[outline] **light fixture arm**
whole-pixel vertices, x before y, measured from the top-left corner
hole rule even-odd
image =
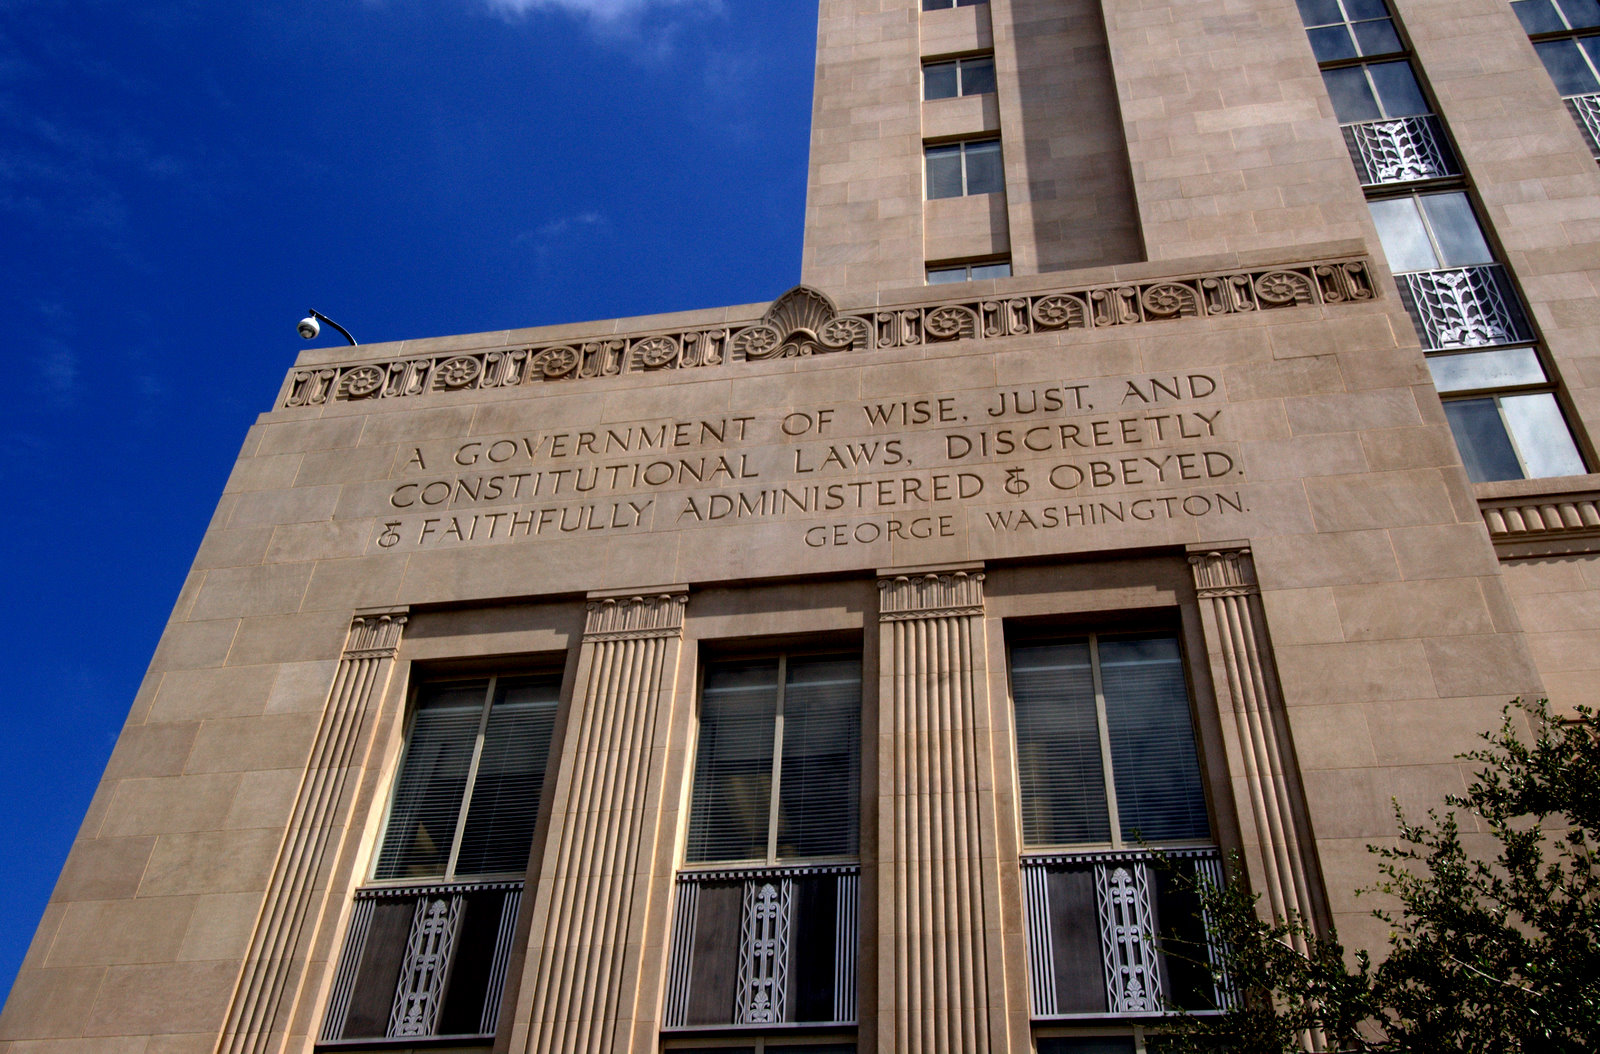
[[[347,339],[350,345],[354,346],[358,344],[354,337],[344,327],[334,320],[314,309],[308,311],[309,316],[327,324],[331,326]]]

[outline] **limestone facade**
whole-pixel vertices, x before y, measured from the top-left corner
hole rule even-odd
[[[314,1050],[648,1051],[689,1048],[1024,1052],[1095,1034],[1140,1046],[1180,979],[1136,934],[1189,923],[1129,831],[1041,842],[1037,785],[1063,770],[1027,714],[1017,655],[1052,646],[1087,656],[1089,750],[1106,777],[1062,806],[1099,793],[1126,814],[1173,770],[1116,740],[1115,645],[1156,640],[1176,661],[1179,712],[1204,836],[1167,839],[1185,867],[1239,870],[1273,911],[1297,911],[1356,945],[1382,942],[1355,891],[1375,874],[1366,846],[1393,834],[1392,800],[1419,811],[1465,783],[1458,760],[1513,696],[1548,693],[1561,707],[1587,700],[1600,642],[1600,474],[1473,482],[1430,363],[1465,346],[1534,348],[1545,379],[1504,392],[1550,394],[1587,468],[1600,409],[1600,167],[1505,0],[1388,0],[1405,49],[1462,172],[1421,188],[1466,195],[1523,314],[1527,339],[1424,350],[1368,205],[1418,188],[1363,185],[1293,0],[1003,0],[922,10],[917,0],[822,0],[803,285],[767,304],[303,353],[249,434],[0,1021],[6,1054],[300,1054]],[[856,671],[850,851],[786,854],[779,830],[760,859],[694,856],[711,811],[711,680],[720,671],[778,670],[777,736],[798,734],[804,685],[783,672],[817,655]],[[380,880],[425,712],[454,685],[504,682],[549,688],[548,758],[530,804],[527,870],[458,882],[454,864]],[[924,200],[926,147],[998,138],[1003,191]],[[995,91],[923,102],[921,63],[993,53]],[[1012,277],[925,286],[929,266],[1005,258]],[[475,752],[463,786],[516,768]],[[1062,919],[1091,919],[1089,945],[1070,945]],[[469,983],[478,1016],[446,1030]],[[777,747],[774,781],[804,772]]]

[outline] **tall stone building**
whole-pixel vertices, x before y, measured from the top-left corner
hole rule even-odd
[[[0,1050],[22,1054],[299,1054],[315,1050],[1096,1052],[1142,1050],[1164,1007],[1224,999],[1192,964],[1158,954],[1153,937],[1205,938],[1205,922],[1151,849],[1204,876],[1236,866],[1265,902],[1367,945],[1380,937],[1351,892],[1373,876],[1366,845],[1392,834],[1391,798],[1421,808],[1464,783],[1455,758],[1517,693],[1580,702],[1600,660],[1600,480],[1592,438],[1600,418],[1599,5],[1585,0],[822,0],[802,285],[768,304],[304,353],[250,433],[0,1022]]]

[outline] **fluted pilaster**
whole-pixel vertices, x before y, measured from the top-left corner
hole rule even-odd
[[[998,871],[994,852],[986,850],[981,787],[992,787],[983,618],[983,574],[954,571],[881,578],[879,583],[883,690],[879,730],[887,756],[881,756],[880,871],[889,917],[881,920],[879,1018],[880,1048],[903,1052],[989,1052],[994,1045],[993,1029],[1004,1027],[1002,971],[990,943],[991,930],[998,925]]]
[[[1305,853],[1309,842],[1292,792],[1298,776],[1293,768],[1291,739],[1274,679],[1270,678],[1271,651],[1249,548],[1236,548],[1190,554],[1214,668],[1220,666],[1226,677],[1217,685],[1218,705],[1231,710],[1257,837],[1265,900],[1276,917],[1283,918],[1291,911],[1313,926],[1319,924],[1311,899],[1311,873]]]
[[[309,940],[305,939],[307,921],[321,917],[329,891],[319,885],[325,858],[348,819],[341,807],[364,737],[369,711],[384,696],[407,617],[401,609],[355,615],[317,730],[308,764],[303,774],[217,1047],[218,1054],[268,1054],[282,1050],[295,992],[296,973],[301,969]]]
[[[658,833],[662,771],[687,596],[681,592],[595,600],[589,602],[572,710],[564,743],[523,986],[528,1008],[518,1018],[527,1035],[513,1035],[513,1047],[535,1054],[618,1053],[632,1049],[635,1018],[655,1011],[639,1005],[639,953],[652,891],[648,881]]]

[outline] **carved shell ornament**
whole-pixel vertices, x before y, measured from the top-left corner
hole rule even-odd
[[[636,342],[633,349],[639,363],[648,368],[658,368],[671,362],[677,357],[679,350],[678,343],[669,336],[655,336]]]
[[[575,372],[581,360],[580,354],[575,348],[564,346],[545,348],[535,356],[532,364],[533,368],[548,378],[557,378]]]
[[[448,360],[438,367],[437,374],[442,384],[447,388],[456,389],[464,387],[476,380],[482,370],[482,364],[477,358],[469,356],[459,356]]]
[[[364,365],[351,370],[346,376],[346,392],[350,398],[364,398],[373,394],[379,390],[385,379],[385,373],[376,366]]]

